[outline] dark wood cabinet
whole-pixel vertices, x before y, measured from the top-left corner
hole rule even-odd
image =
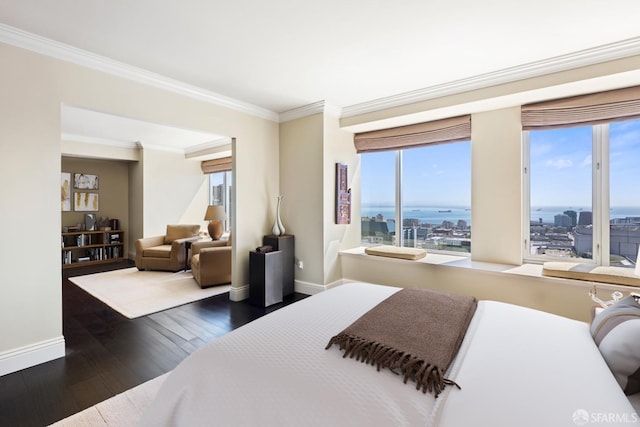
[[[279,236],[271,235],[263,236],[263,245],[271,246],[275,250],[283,252],[282,264],[283,296],[287,296],[294,293],[295,273],[295,240],[293,235],[285,235]]]

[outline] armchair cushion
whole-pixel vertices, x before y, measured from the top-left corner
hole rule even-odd
[[[162,245],[160,246],[156,246],[144,249],[143,252],[143,257],[147,257],[170,258],[172,246],[168,245]]]
[[[170,244],[174,241],[179,239],[195,237],[197,236],[200,229],[200,225],[178,224],[171,225],[167,225],[166,229],[166,233],[164,237],[164,244]]]

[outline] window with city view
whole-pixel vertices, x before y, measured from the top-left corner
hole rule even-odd
[[[231,211],[232,207],[231,199],[232,191],[232,171],[227,171],[223,172],[209,173],[209,205],[221,205],[225,207],[225,211],[227,218],[224,225],[224,230],[229,230],[231,227],[231,220],[233,216]]]
[[[443,251],[470,252],[471,244],[471,141],[427,145],[417,148],[361,154],[361,212],[362,234],[361,239],[363,244],[389,244]],[[396,220],[402,224],[401,228],[396,227]]]
[[[528,144],[529,166],[525,165],[525,178],[529,183],[529,223],[525,258],[576,258],[595,261],[597,264],[634,267],[640,242],[640,191],[637,184],[640,179],[640,120],[629,120],[604,124],[525,132],[525,145]]]

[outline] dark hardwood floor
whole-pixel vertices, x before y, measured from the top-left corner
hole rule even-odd
[[[64,270],[62,282],[63,310],[63,329],[66,345],[66,357],[0,377],[0,426],[45,426],[82,410],[171,370],[189,354],[204,344],[221,336],[232,330],[283,306],[302,299],[307,295],[295,294],[282,303],[266,308],[255,307],[246,302],[230,302],[227,293],[136,319],[128,319],[68,281],[68,277],[133,266],[130,261],[106,266],[85,266]]]

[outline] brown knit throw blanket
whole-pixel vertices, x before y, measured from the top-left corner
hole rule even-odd
[[[387,368],[398,374],[403,375],[405,384],[409,379],[416,382],[416,389],[431,392],[437,397],[444,389],[445,385],[458,385],[454,382],[443,377],[458,351],[477,306],[477,300],[473,297],[446,293],[425,289],[402,289],[378,304],[329,341],[326,350],[335,344],[339,345],[345,359],[348,356],[365,363],[377,366],[378,371],[382,368]]]

